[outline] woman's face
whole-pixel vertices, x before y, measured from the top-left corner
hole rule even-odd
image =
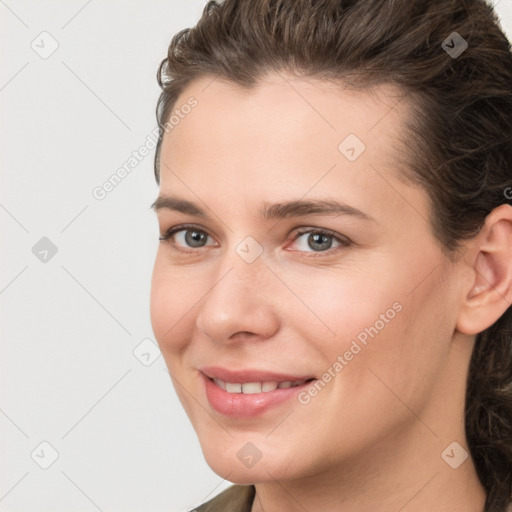
[[[151,323],[178,395],[196,431],[207,462],[214,471],[233,482],[244,483],[301,478],[358,461],[372,462],[372,457],[421,438],[442,451],[453,439],[444,437],[447,419],[460,412],[464,389],[458,384],[467,369],[449,359],[458,303],[457,266],[445,258],[429,227],[429,206],[425,190],[407,185],[398,178],[397,140],[408,111],[406,102],[392,86],[379,86],[374,93],[339,89],[325,83],[274,74],[251,91],[212,77],[196,80],[183,92],[173,108],[177,112],[162,144],[159,200],[155,205],[162,237],[170,228],[183,226],[158,246],[151,291]],[[336,202],[342,205],[336,210],[320,209]],[[302,382],[290,388],[287,379]]]

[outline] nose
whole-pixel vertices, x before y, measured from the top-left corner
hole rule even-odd
[[[279,319],[276,299],[279,287],[279,281],[267,267],[261,256],[251,263],[246,262],[233,250],[233,254],[223,260],[223,264],[219,266],[214,279],[208,283],[206,294],[198,307],[196,322],[197,329],[217,343],[229,344],[245,339],[251,339],[259,341],[272,337],[279,328]]]

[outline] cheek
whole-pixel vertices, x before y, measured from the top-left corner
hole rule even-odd
[[[360,358],[362,367],[350,384],[368,391],[368,400],[373,399],[376,407],[382,407],[383,415],[388,405],[399,413],[402,402],[407,404],[412,410],[419,411],[425,406],[448,356],[452,332],[451,313],[439,288],[439,280],[432,276],[431,282],[426,281],[411,292],[411,286],[403,285],[401,291],[393,294],[401,306],[401,311],[374,336],[368,336],[366,345],[363,351],[364,358]],[[374,327],[379,327],[375,321]]]
[[[368,331],[385,331],[390,323],[396,322],[402,308],[396,282],[388,272],[386,280],[380,277],[380,281],[368,272],[358,271],[341,271],[337,275],[301,277],[300,286],[296,284],[294,288],[296,294],[303,302],[290,310],[297,320],[298,324],[310,329],[318,329],[316,339],[324,337],[326,347],[331,347],[338,351],[347,349],[353,339],[359,338],[364,344],[365,337],[369,337]],[[305,339],[311,337],[311,333]]]
[[[307,314],[310,321],[306,322],[304,307],[294,313],[298,325],[302,325],[304,339],[315,339],[320,350],[327,358],[326,363],[333,364],[339,355],[344,355],[348,350],[347,359],[352,373],[358,374],[362,378],[368,368],[385,370],[392,382],[401,385],[423,371],[428,373],[430,364],[435,365],[445,349],[431,340],[445,337],[450,329],[442,319],[446,317],[438,284],[439,276],[433,276],[415,289],[416,283],[420,280],[415,269],[387,265],[369,265],[369,269],[378,267],[379,273],[362,271],[345,272],[342,278],[338,276],[328,279],[308,280],[307,286],[297,288],[297,295],[302,298],[314,315]],[[433,326],[432,318],[438,319]],[[354,376],[354,383],[360,378]]]
[[[169,352],[176,352],[180,350],[185,338],[184,333],[190,320],[190,309],[193,303],[188,297],[191,292],[191,288],[186,286],[176,277],[176,273],[170,272],[168,266],[163,263],[161,255],[157,255],[152,277],[150,300],[150,317],[154,334],[164,356]]]

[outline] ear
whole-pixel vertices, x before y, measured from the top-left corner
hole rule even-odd
[[[460,333],[472,335],[480,333],[495,323],[512,304],[512,205],[502,204],[489,213],[481,230],[474,240],[474,247],[468,253],[472,261],[470,265],[472,286],[467,290],[459,311],[456,328]]]

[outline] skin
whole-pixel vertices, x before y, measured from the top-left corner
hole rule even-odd
[[[505,205],[495,210],[477,238],[466,243],[462,256],[452,261],[443,252],[428,223],[430,207],[426,191],[403,181],[398,174],[397,137],[410,110],[406,99],[397,103],[401,91],[389,85],[363,91],[337,88],[325,82],[275,72],[250,91],[212,76],[195,80],[176,101],[176,109],[194,95],[199,104],[163,138],[159,195],[172,195],[191,200],[210,214],[207,219],[162,208],[157,211],[160,233],[186,222],[208,234],[201,247],[187,245],[183,231],[170,240],[160,242],[154,268],[151,293],[151,318],[153,329],[180,400],[196,432],[208,465],[220,476],[234,483],[257,485],[252,511],[367,512],[373,511],[482,512],[486,497],[470,457],[454,470],[440,455],[453,441],[468,450],[464,430],[464,401],[469,362],[476,334],[495,322],[512,301],[512,208]],[[350,346],[353,340],[398,301],[402,308],[306,406],[293,399],[251,420],[230,419],[214,411],[207,401],[198,366],[217,365],[232,368],[255,368],[320,377]],[[337,199],[374,218],[370,221],[347,215],[315,215],[266,220],[257,213],[263,203],[302,199]],[[341,247],[334,237],[328,250],[311,240],[311,234],[293,235],[300,226],[329,229],[352,242]],[[352,163],[338,149],[338,144],[351,132],[366,144],[366,150]],[[252,264],[240,257],[235,248],[250,235],[264,251]],[[247,442],[253,443],[263,455],[253,467],[245,467],[236,454]]]

